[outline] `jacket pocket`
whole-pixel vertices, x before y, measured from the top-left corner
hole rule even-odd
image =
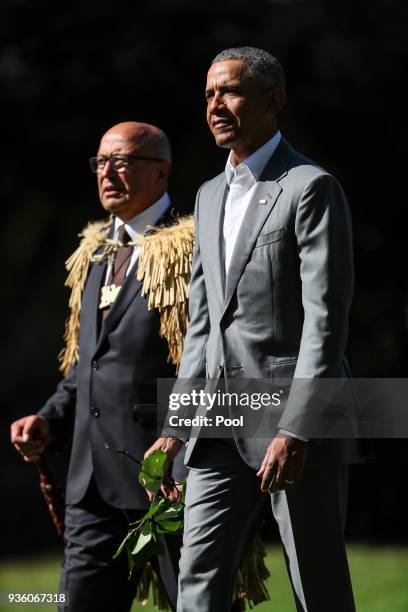
[[[269,232],[268,233],[260,234],[255,244],[255,248],[261,247],[271,243],[276,242],[282,239],[284,234],[284,228],[282,227]]]
[[[277,380],[282,380],[282,384],[289,386],[294,376],[295,371],[297,363],[297,357],[292,358],[290,357],[284,357],[282,358],[275,358],[270,361],[269,366],[272,379]]]
[[[224,369],[224,373],[226,378],[229,378],[240,377],[242,373],[243,369],[243,365],[241,364],[234,364],[236,365],[225,366]]]

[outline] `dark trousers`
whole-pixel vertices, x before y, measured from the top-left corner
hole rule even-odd
[[[117,612],[126,612],[130,610],[135,593],[138,575],[128,580],[128,564],[125,552],[113,561],[112,557],[127,532],[129,522],[136,520],[143,515],[145,511],[131,510],[124,510],[112,507],[101,498],[93,479],[92,480],[86,494],[79,504],[66,506],[65,533],[67,541],[61,572],[60,591],[68,592],[69,608],[62,607],[58,609],[65,612],[93,612],[99,610],[111,610]],[[180,543],[181,539],[175,536],[166,538],[166,552],[152,561],[153,568],[160,576],[173,610],[175,610],[177,595],[177,578]]]

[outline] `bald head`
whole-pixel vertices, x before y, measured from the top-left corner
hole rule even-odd
[[[97,174],[99,194],[102,205],[107,211],[116,215],[124,221],[128,221],[158,200],[165,192],[167,188],[167,179],[171,172],[171,153],[169,140],[162,130],[154,126],[143,123],[130,121],[117,124],[108,130],[102,137],[97,155],[107,160]],[[121,167],[116,169],[109,160],[113,156],[127,156],[128,163],[124,163]]]
[[[152,125],[140,122],[129,121],[120,123],[109,129],[104,135],[102,140],[114,138],[121,138],[134,146],[142,154],[148,156],[155,157],[171,161],[171,152],[170,143],[164,131]]]

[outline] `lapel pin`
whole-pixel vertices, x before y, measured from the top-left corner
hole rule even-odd
[[[264,205],[268,202],[267,201],[266,199],[260,199],[259,202],[259,204]]]

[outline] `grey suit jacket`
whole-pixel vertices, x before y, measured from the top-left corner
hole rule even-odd
[[[296,151],[283,139],[265,168],[242,223],[224,287],[223,282],[223,264],[220,251],[220,235],[227,187],[224,172],[203,185],[198,192],[195,210],[196,240],[190,289],[190,320],[179,375],[179,379],[217,378],[223,369],[226,382],[232,377],[253,378],[285,378],[312,379],[343,376],[344,351],[348,330],[348,318],[353,289],[352,235],[349,209],[342,189],[335,178]],[[296,392],[293,386],[283,407],[278,426],[300,435],[310,435],[310,415],[313,411],[313,396]],[[309,462],[342,464],[361,460],[365,451],[356,440],[331,440],[310,445]],[[238,449],[248,465],[258,469],[270,439],[236,438]],[[197,441],[195,437],[190,439],[186,457],[187,462]]]

